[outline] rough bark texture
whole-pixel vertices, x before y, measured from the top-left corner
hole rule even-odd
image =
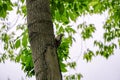
[[[58,61],[58,59],[55,46],[55,40],[53,28],[53,25],[51,17],[49,4],[49,0],[26,0],[27,8],[27,20],[29,36],[32,52],[33,64],[34,62],[34,68],[36,76],[36,80],[62,80],[60,69]]]

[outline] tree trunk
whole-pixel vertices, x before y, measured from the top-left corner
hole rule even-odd
[[[55,45],[55,40],[53,28],[53,25],[50,12],[50,6],[49,8],[50,3],[49,0],[26,0],[27,8],[27,22],[28,26],[29,38],[31,46],[32,51],[32,55],[34,66],[35,73],[36,77],[36,80],[62,80],[62,78],[60,68],[58,61],[57,53]]]

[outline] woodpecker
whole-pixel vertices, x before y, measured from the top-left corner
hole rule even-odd
[[[62,34],[58,35],[55,39],[55,45],[57,49],[60,45],[62,40],[62,38],[64,35],[65,34]]]

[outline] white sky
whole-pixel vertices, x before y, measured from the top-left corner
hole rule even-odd
[[[110,56],[108,60],[107,60],[104,58],[100,56],[94,57],[92,61],[87,63],[84,59],[83,61],[83,56],[85,49],[89,48],[88,47],[93,50],[98,48],[93,48],[93,40],[98,39],[96,40],[100,41],[98,40],[103,41],[103,37],[102,33],[105,31],[102,29],[103,23],[104,23],[106,18],[107,18],[107,12],[105,12],[105,13],[101,15],[97,15],[89,16],[89,15],[83,18],[84,17],[79,18],[77,22],[76,22],[77,24],[82,22],[84,19],[84,21],[86,20],[88,24],[90,23],[94,23],[96,27],[97,31],[93,34],[93,38],[92,38],[87,41],[83,41],[80,37],[80,35],[78,34],[75,35],[76,39],[76,41],[73,45],[70,51],[72,59],[72,61],[76,61],[77,63],[77,67],[75,71],[73,70],[69,70],[69,74],[73,73],[74,72],[78,72],[82,73],[83,77],[81,80],[120,80],[120,53],[119,55],[120,50],[118,49],[116,49],[114,53],[115,53],[114,55]]]
[[[81,39],[79,34],[77,34],[75,35],[76,41],[73,45],[71,49],[70,50],[70,54],[72,59],[68,61],[75,61],[77,62],[77,66],[75,70],[68,70],[68,74],[77,73],[75,72],[80,72],[83,76],[84,77],[80,80],[120,80],[120,53],[119,55],[120,50],[118,49],[116,50],[114,55],[110,56],[111,57],[107,60],[104,58],[100,56],[94,57],[92,61],[88,63],[85,60],[84,61],[82,56],[84,51],[87,47],[91,47],[92,45],[92,41],[95,39],[102,40],[102,33],[103,31],[101,27],[105,20],[107,13],[104,13],[104,14],[100,16],[101,15],[87,16],[88,17],[78,19],[78,22],[77,20],[76,24],[81,23],[83,20],[87,20],[88,23],[93,23],[97,26],[97,30],[98,30],[94,35],[94,39],[89,39],[88,41],[84,41]],[[21,68],[20,64],[18,64],[8,61],[7,60],[5,64],[0,63],[0,80],[7,80],[9,78],[12,80],[22,80],[23,77],[23,80],[35,80],[35,78],[31,78],[31,79],[26,78],[25,74],[21,69]],[[13,19],[13,13],[11,18]],[[97,48],[93,48],[91,49],[95,49]],[[12,21],[14,20],[9,19]]]

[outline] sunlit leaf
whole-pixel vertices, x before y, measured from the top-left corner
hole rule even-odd
[[[15,44],[15,48],[19,48],[20,46],[20,39],[16,41]]]

